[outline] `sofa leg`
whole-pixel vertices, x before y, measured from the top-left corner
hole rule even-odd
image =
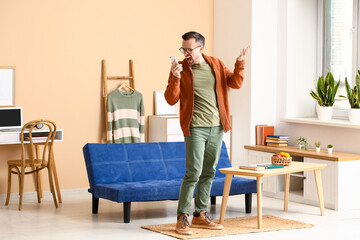
[[[93,193],[92,195],[92,212],[93,214],[97,214],[98,213],[99,199],[100,198],[96,198]]]
[[[130,216],[131,202],[124,202],[123,204],[124,220],[125,223],[130,223]]]
[[[216,196],[212,196],[214,197],[210,197],[211,201],[211,205],[215,205],[216,203]]]
[[[248,193],[246,194],[245,195],[245,201],[246,213],[251,213],[252,205],[252,193]]]

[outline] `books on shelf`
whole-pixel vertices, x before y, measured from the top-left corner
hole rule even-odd
[[[268,126],[266,125],[257,125],[256,124],[255,129],[256,145],[261,145],[261,141],[260,138],[261,140],[261,136],[260,132],[261,134],[261,128],[264,126]]]
[[[288,140],[290,137],[291,136],[284,135],[268,135],[267,137],[275,139],[286,140],[284,139]]]
[[[280,140],[272,139],[267,137],[266,140],[267,143],[288,143],[288,140]]]
[[[267,146],[280,147],[287,147],[288,145],[288,143],[273,143],[269,142],[268,141]]]
[[[266,145],[271,146],[280,147],[284,147],[288,146],[288,141],[290,137],[285,135],[268,135],[266,138]]]
[[[269,135],[274,135],[274,126],[262,125],[257,125],[255,126],[256,140],[256,145],[266,145],[266,137]]]

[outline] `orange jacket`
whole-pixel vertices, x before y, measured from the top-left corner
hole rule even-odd
[[[234,74],[226,67],[222,61],[214,57],[203,55],[204,60],[211,66],[214,71],[216,82],[216,93],[220,119],[225,132],[231,129],[231,124],[228,95],[228,88],[240,89],[244,78],[244,71],[245,61],[236,61],[235,65]],[[171,105],[176,104],[180,98],[180,123],[184,136],[190,136],[190,126],[193,114],[194,102],[194,96],[193,75],[191,67],[187,63],[186,61],[179,61],[183,66],[183,70],[181,73],[181,78],[176,78],[170,70],[170,73],[167,87],[164,95],[167,102]]]

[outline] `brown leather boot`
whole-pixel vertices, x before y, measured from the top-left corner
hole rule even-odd
[[[188,215],[186,214],[181,214],[178,218],[176,226],[176,232],[180,234],[187,235],[191,235],[194,233],[191,230],[190,225],[188,221]]]
[[[193,215],[193,217],[191,225],[192,227],[210,229],[217,230],[221,230],[223,229],[223,225],[219,224],[213,222],[211,217],[206,214],[208,213],[204,210],[199,213],[194,212]]]

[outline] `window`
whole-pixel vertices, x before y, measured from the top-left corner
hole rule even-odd
[[[350,107],[347,99],[339,97],[339,95],[346,96],[345,83],[345,77],[347,77],[349,83],[353,86],[358,67],[358,31],[357,27],[358,17],[358,0],[327,0],[323,1],[324,7],[324,42],[323,73],[324,77],[330,70],[334,76],[335,81],[341,81],[337,94],[334,106],[334,117],[346,117],[347,115],[346,109]]]

